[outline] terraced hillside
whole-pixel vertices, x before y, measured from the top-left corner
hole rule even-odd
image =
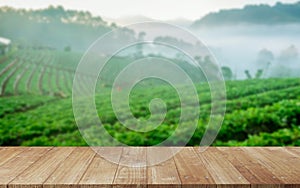
[[[80,60],[81,54],[48,50],[22,50],[0,57],[0,82],[1,86],[0,109],[0,145],[54,145],[58,146],[75,145],[86,145],[77,128],[73,114],[71,93],[74,74],[76,66]],[[227,106],[227,110],[223,124],[214,145],[295,145],[300,146],[300,78],[290,78],[288,79],[275,79],[232,81],[226,82],[227,96],[227,101],[223,101]],[[131,145],[156,145],[171,135],[177,127],[181,111],[181,106],[178,96],[172,87],[163,84],[154,88],[148,89],[136,87],[132,92],[130,98],[130,105],[133,115],[143,123],[150,117],[149,102],[154,98],[161,98],[167,105],[168,112],[165,119],[159,127],[152,131],[146,132],[134,132],[121,124],[116,117],[112,109],[108,87],[98,88],[104,91],[97,95],[95,100],[99,116],[108,133],[121,142]],[[211,99],[208,84],[200,84],[196,86],[199,92],[200,108],[200,117],[197,129],[188,145],[198,145],[204,133],[208,122],[211,109]],[[102,133],[98,126],[90,126],[86,131],[91,137]],[[80,90],[84,90],[85,85],[92,76],[82,72],[82,81]],[[182,143],[181,137],[172,140],[174,145]],[[98,144],[103,145],[107,144],[108,140],[95,140]],[[187,127],[192,123],[186,118],[182,123]]]

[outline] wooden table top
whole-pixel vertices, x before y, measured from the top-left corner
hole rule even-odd
[[[202,188],[217,187],[295,187],[300,188],[300,147],[210,147],[204,152],[199,151],[199,148],[187,147],[184,148],[172,158],[160,164],[154,166],[132,167],[124,166],[109,162],[88,147],[0,147],[0,188],[63,187],[82,187],[86,188],[93,187],[187,187],[204,187]],[[127,160],[135,161],[139,162],[142,159],[151,160],[152,155],[157,155],[154,153],[146,153],[149,148],[143,147],[135,147],[131,148],[103,148],[108,152],[113,152],[115,157],[119,159],[121,163]]]

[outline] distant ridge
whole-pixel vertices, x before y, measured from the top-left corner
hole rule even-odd
[[[204,26],[221,26],[225,25],[248,24],[272,25],[281,24],[285,24],[300,23],[300,1],[293,4],[288,4],[278,3],[274,6],[264,5],[248,5],[241,9],[237,9],[221,10],[215,13],[211,13],[196,21],[190,26],[193,28],[198,28]]]

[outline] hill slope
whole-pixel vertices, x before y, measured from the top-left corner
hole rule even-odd
[[[197,28],[203,26],[218,26],[223,25],[246,24],[261,24],[266,25],[281,24],[300,23],[300,1],[293,4],[288,4],[278,3],[274,6],[264,5],[250,5],[246,6],[242,9],[236,9],[222,10],[218,12],[209,14],[200,19],[195,21],[192,25],[193,28]]]
[[[92,13],[72,10],[66,10],[60,6],[56,7],[50,6],[45,9],[34,10],[16,9],[9,7],[0,7],[0,36],[12,39],[12,41],[25,45],[38,46],[46,46],[58,49],[63,49],[69,46],[76,51],[85,51],[87,47],[99,37],[105,33],[117,27],[115,24],[108,24],[100,17],[95,17],[90,14]]]
[[[73,146],[86,145],[85,141],[81,136],[74,118],[71,93],[74,76],[74,70],[81,55],[68,52],[37,50],[20,50],[8,57],[0,56],[0,87],[3,94],[0,98],[0,145],[5,146],[13,145],[36,146]],[[300,146],[300,81],[297,77],[293,79],[274,79],[235,81],[226,81],[227,101],[221,101],[217,104],[226,103],[226,115],[222,126],[214,145],[253,145],[258,146],[269,145],[289,145]],[[192,116],[185,118],[181,118],[182,108],[186,108],[193,115],[194,103],[188,103],[181,105],[180,99],[173,87],[168,84],[152,86],[140,83],[130,92],[130,112],[140,123],[136,126],[143,127],[153,125],[146,122],[151,114],[149,107],[151,100],[159,97],[167,106],[167,112],[162,124],[155,129],[147,132],[135,132],[120,123],[111,104],[111,89],[107,87],[97,86],[98,90],[95,100],[98,115],[105,129],[111,136],[128,145],[141,146],[157,145],[173,134],[180,122],[184,128],[180,133],[184,134],[189,131],[193,123]],[[197,128],[188,145],[198,145],[206,129],[212,107],[211,102],[211,95],[209,85],[205,84],[196,84],[200,104],[200,114]],[[110,139],[103,139],[97,136],[103,135],[103,129],[89,121],[83,121],[85,125],[85,135],[93,137],[96,144],[109,146]],[[84,93],[87,83],[93,78],[82,72],[79,87],[73,87]],[[175,137],[171,140],[174,145],[180,145],[183,137]],[[130,117],[125,113],[121,115],[126,123],[132,124]],[[91,114],[86,111],[84,115],[86,119],[93,120]],[[160,118],[163,111],[157,111],[153,117]],[[125,107],[119,112],[127,112]]]

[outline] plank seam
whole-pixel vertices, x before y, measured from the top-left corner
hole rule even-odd
[[[111,187],[113,187],[113,183],[115,182],[116,174],[117,176],[118,169],[120,165],[121,158],[123,154],[124,148],[122,148],[122,149],[118,162],[114,175],[112,182]]]
[[[81,177],[80,177],[78,182],[76,184],[78,185],[83,178],[87,172],[87,171],[89,168],[92,162],[95,158],[97,154],[97,152],[96,152],[92,149],[94,152],[93,156],[88,163],[88,164],[84,172]]]
[[[7,188],[8,188],[9,184],[13,182],[16,178],[24,172],[38,161],[45,155],[54,148],[52,147],[51,147],[47,150],[49,151],[47,151],[37,159],[31,164],[22,171],[17,174],[12,180],[7,183]],[[32,149],[35,147],[31,147],[28,149]],[[23,150],[26,151],[28,150]]]
[[[195,155],[198,159],[200,161],[204,164],[207,162],[205,160],[204,162],[202,158],[201,158],[196,150],[196,148],[200,149],[198,148],[200,147],[192,147],[192,149]],[[208,169],[207,172],[210,176],[214,182],[215,183],[216,183],[214,178],[210,171]],[[205,165],[204,167],[206,168]]]
[[[25,149],[19,153],[18,154],[13,157],[15,157],[21,154],[27,150],[28,149]],[[4,165],[12,159],[13,158],[10,159],[6,161],[1,165],[0,166],[0,167]],[[8,148],[10,147],[5,147]]]
[[[257,178],[260,176],[256,176],[258,175],[251,173],[253,172],[249,172],[252,170],[250,170],[248,165],[244,165],[245,169],[247,169],[248,172]],[[227,159],[227,162],[228,160],[230,164],[231,163],[242,175],[242,173],[241,169],[236,167],[236,166],[233,162],[233,161]],[[251,187],[255,185],[260,185],[258,184],[254,184],[249,181],[251,180],[249,179],[248,179],[244,176],[245,179],[250,183]],[[264,168],[265,170],[274,176],[276,175],[272,173],[268,168]],[[224,157],[228,154],[224,154],[223,150],[222,152],[219,148],[217,148],[224,156]],[[235,160],[240,161],[238,162],[242,165],[241,161],[239,159],[238,160],[236,156],[235,158],[234,156]],[[247,152],[246,154],[244,150],[241,150],[241,152],[243,152],[246,156]],[[280,183],[278,184],[269,184],[272,185],[279,185]],[[281,181],[281,180],[278,179],[278,181],[282,182]]]
[[[47,182],[47,181],[56,170],[66,161],[69,157],[78,147],[74,147],[76,148],[71,152],[70,153],[65,159],[61,161],[59,165],[57,165],[57,167],[53,169],[52,173],[50,174],[49,175],[42,183],[42,187],[44,187],[44,183]]]
[[[285,151],[291,155],[295,156],[296,157],[300,157],[293,151],[291,151],[286,148],[283,148],[284,150]]]
[[[180,183],[180,187],[182,187],[182,182],[183,182],[180,175],[177,164],[176,163],[175,158],[173,155],[172,159],[175,165],[176,170]],[[179,152],[176,154],[179,154],[180,150]],[[178,186],[178,185],[177,184],[177,186]]]

